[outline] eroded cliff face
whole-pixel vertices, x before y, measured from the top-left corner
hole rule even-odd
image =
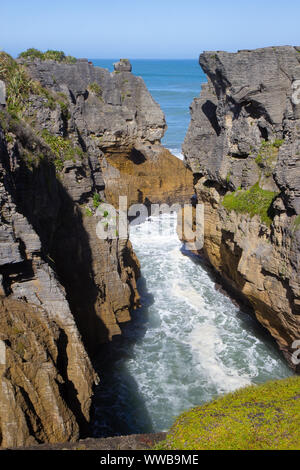
[[[47,222],[50,237],[54,229],[54,221],[59,210],[60,200],[58,183],[56,179],[53,164],[46,162],[47,151],[44,147],[45,160],[43,165],[36,168],[30,173],[19,155],[21,144],[16,144],[22,139],[23,125],[16,124],[16,139],[9,150],[1,127],[0,130],[0,178],[1,210],[0,260],[1,282],[0,317],[0,336],[2,351],[0,401],[1,445],[5,447],[31,444],[35,442],[74,440],[81,434],[87,432],[93,383],[98,381],[83,344],[72,313],[69,306],[64,289],[58,280],[53,264],[48,261],[48,252],[45,248],[42,233],[33,228],[33,224]],[[33,202],[33,194],[35,202],[28,215],[23,202],[28,203],[28,208]],[[44,145],[36,141],[37,149],[42,151]]]
[[[68,123],[68,131],[77,134],[84,142],[87,149],[98,157],[105,185],[105,193],[107,201],[117,207],[119,206],[119,196],[127,196],[129,205],[136,203],[188,203],[193,193],[192,180],[192,173],[182,162],[163,147],[160,142],[167,128],[163,112],[148,91],[142,78],[132,74],[130,62],[123,60],[116,64],[113,74],[107,70],[94,66],[86,60],[81,60],[73,65],[61,64],[36,60],[26,64],[31,76],[38,80],[46,87],[58,93],[65,93],[68,98],[72,116]],[[55,132],[60,127],[56,124]]]
[[[117,202],[117,192],[121,179],[112,183],[109,174],[110,167],[122,175],[115,162],[129,158],[142,154],[147,169],[160,174],[160,164],[168,181],[160,180],[153,190],[157,202],[169,202],[173,190],[188,201],[192,188],[179,190],[169,182],[178,174],[177,182],[185,180],[187,171],[181,161],[179,166],[175,157],[165,154],[167,165],[162,159],[164,151],[159,142],[166,128],[164,115],[147,90],[143,81],[129,72],[128,63],[117,64],[115,74],[95,67],[83,60],[71,65],[51,61],[15,62],[4,53],[0,53],[1,79],[6,82],[7,102],[0,110],[0,183],[1,205],[0,244],[0,351],[2,355],[0,401],[0,445],[6,447],[73,440],[87,433],[93,385],[99,380],[89,359],[100,344],[121,333],[120,324],[130,320],[130,310],[140,304],[136,283],[139,274],[139,263],[128,239],[113,238],[101,240],[97,237],[96,226],[99,221],[96,211],[106,201]],[[139,195],[145,185],[131,175],[122,184],[125,191],[130,183],[136,188],[129,196],[130,202],[141,202]],[[152,198],[149,183],[142,199]],[[16,94],[13,80],[17,75],[19,87]],[[173,165],[174,173],[168,172],[168,164]],[[134,165],[140,166],[133,158]]]
[[[215,52],[205,52],[200,57],[200,63],[208,78],[208,83],[203,85],[200,97],[195,99],[191,107],[191,121],[183,147],[183,152],[194,175],[194,183],[198,201],[205,203],[205,232],[204,253],[229,286],[235,290],[250,303],[258,319],[270,332],[287,358],[291,366],[296,368],[291,358],[294,351],[293,342],[300,338],[300,279],[299,275],[300,249],[300,138],[300,108],[298,97],[300,73],[300,49],[292,47],[273,47],[251,51],[241,51],[237,53]]]

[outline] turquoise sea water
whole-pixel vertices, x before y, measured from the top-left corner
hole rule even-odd
[[[110,344],[100,348],[97,361],[101,382],[95,391],[93,428],[95,436],[103,436],[160,431],[168,429],[177,415],[185,410],[208,401],[221,394],[249,384],[259,384],[271,379],[287,377],[292,374],[274,342],[257,321],[237,307],[231,300],[216,288],[213,279],[199,258],[188,254],[177,237],[175,216],[164,215],[161,219],[149,218],[145,223],[131,227],[130,238],[141,265],[142,278],[137,282],[143,306],[132,313],[132,321],[122,327],[123,337],[115,337]],[[150,91],[165,113],[168,127],[163,143],[178,156],[189,122],[189,107],[194,97],[199,95],[205,77],[196,61],[151,61],[137,60],[132,62],[134,73],[143,77]],[[95,64],[112,70],[113,60],[94,60]]]
[[[193,60],[131,60],[132,66],[132,73],[142,77],[155,100],[159,103],[166,116],[168,129],[162,142],[166,147],[172,150],[176,156],[181,152],[181,146],[190,120],[189,107],[193,99],[199,95],[201,84],[205,82],[206,78],[204,73],[200,67],[197,59]],[[119,59],[92,59],[94,65],[106,68],[110,71],[113,71],[113,63]]]

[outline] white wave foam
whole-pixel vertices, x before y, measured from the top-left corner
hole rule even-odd
[[[251,381],[249,377],[242,376],[233,368],[227,371],[227,369],[217,355],[217,349],[222,349],[224,346],[218,333],[218,329],[214,324],[206,322],[205,324],[197,326],[189,336],[189,343],[193,351],[196,358],[196,367],[204,370],[210,380],[218,386],[219,390],[226,392],[232,391],[238,388],[251,384]]]
[[[176,234],[176,215],[165,215],[158,217],[151,217],[142,224],[131,227],[130,238],[141,264],[142,273],[146,281],[147,291],[143,294],[152,299],[147,311],[147,327],[144,337],[133,346],[133,354],[127,362],[128,372],[135,380],[151,417],[155,430],[164,429],[172,424],[174,417],[184,410],[202,403],[221,393],[231,391],[251,383],[253,378],[258,382],[281,376],[289,375],[288,368],[278,362],[278,357],[243,321],[236,306],[229,299],[216,289],[213,281],[201,265],[181,253],[180,249],[182,245]]]
[[[178,281],[173,282],[172,290],[173,294],[181,299],[184,299],[188,303],[194,308],[198,310],[203,308],[205,304],[203,297],[192,287],[191,286],[183,288],[180,286]]]

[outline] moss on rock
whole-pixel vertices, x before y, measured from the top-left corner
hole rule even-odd
[[[226,194],[223,199],[223,205],[227,211],[234,211],[238,213],[243,213],[248,214],[252,217],[257,214],[268,227],[272,222],[272,215],[271,217],[272,204],[278,193],[261,189],[258,182],[257,183],[248,190],[239,190]]]
[[[243,388],[233,393],[228,394],[216,400],[186,412],[179,416],[170,430],[165,441],[159,444],[155,449],[172,450],[252,450],[290,449],[294,450],[300,448],[300,377],[295,376],[284,380],[266,382],[262,385]]]

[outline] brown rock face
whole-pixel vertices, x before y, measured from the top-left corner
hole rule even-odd
[[[15,140],[10,151],[0,130],[0,183],[1,205],[0,256],[1,282],[0,315],[0,339],[2,352],[0,401],[1,445],[6,446],[26,445],[35,442],[71,440],[87,432],[93,383],[97,382],[97,378],[83,344],[68,303],[64,289],[59,282],[52,266],[46,261],[49,253],[46,249],[46,235],[51,236],[59,207],[59,188],[51,162],[44,161],[43,167],[36,168],[31,175],[20,159],[18,152],[20,148],[21,130],[16,129]],[[48,224],[45,233],[39,225],[42,221],[41,212]],[[26,204],[22,203],[25,199],[32,210],[27,214]],[[37,151],[43,149],[36,140]],[[33,207],[31,198],[32,194],[36,200]]]
[[[193,172],[197,197],[205,206],[205,233],[204,252],[211,263],[231,288],[235,289],[252,307],[259,321],[270,331],[292,367],[297,367],[291,358],[295,350],[293,342],[300,339],[300,331],[299,224],[299,191],[300,183],[299,134],[299,105],[295,97],[295,81],[300,79],[300,55],[295,47],[277,47],[250,51],[241,51],[235,54],[206,52],[200,56],[200,63],[208,77],[208,83],[203,86],[200,97],[194,100],[191,110],[191,121],[183,148],[188,163]],[[273,201],[269,200],[270,192],[274,195]]]
[[[79,336],[76,343],[76,330],[75,325],[64,329],[58,321],[51,320],[46,310],[35,305],[7,298],[0,301],[0,317],[1,339],[5,347],[5,363],[1,367],[0,407],[1,425],[1,443],[2,447],[28,445],[39,442],[60,442],[76,439],[87,425],[89,418],[91,383],[94,379],[94,373],[84,350],[80,347]],[[68,359],[73,358],[72,364],[68,365]]]
[[[136,203],[166,203],[170,204],[177,203],[182,204],[189,203],[194,191],[193,188],[193,179],[192,172],[185,166],[183,162],[171,154],[168,150],[159,146],[155,146],[150,149],[144,148],[132,150],[129,155],[123,154],[106,156],[103,169],[103,175],[105,183],[105,193],[108,201],[117,208],[119,201],[119,196],[127,196],[128,201],[128,205]]]

